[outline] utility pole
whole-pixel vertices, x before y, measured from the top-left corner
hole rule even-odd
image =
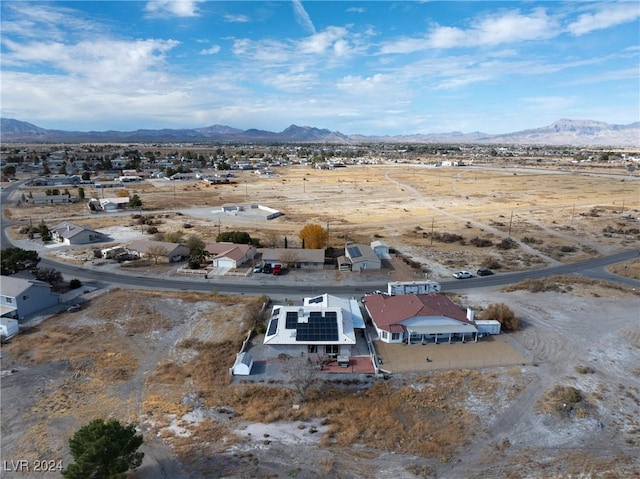
[[[513,215],[513,211],[512,209],[511,214],[509,226],[508,236],[510,239],[511,235],[512,223]]]
[[[575,204],[574,202],[571,214],[570,227],[572,227],[573,223],[574,214],[575,210]]]
[[[432,216],[431,233],[431,246],[433,245],[434,233],[434,219]]]
[[[329,246],[330,236],[329,224],[327,221],[327,246]]]

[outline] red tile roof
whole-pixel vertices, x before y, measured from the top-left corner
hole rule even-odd
[[[377,294],[365,296],[363,301],[370,316],[378,328],[392,332],[401,332],[403,328],[400,323],[405,320],[419,316],[427,317],[432,316],[444,316],[467,324],[474,325],[466,318],[466,312],[459,307],[447,296],[440,294],[425,294],[387,295]]]

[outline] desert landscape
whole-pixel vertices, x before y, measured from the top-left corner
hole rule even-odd
[[[515,313],[521,328],[499,337],[518,357],[508,365],[435,368],[414,358],[428,347],[436,365],[461,355],[456,345],[398,347],[392,352],[377,344],[390,376],[324,377],[302,405],[282,377],[254,383],[231,380],[228,371],[242,342],[262,319],[261,308],[269,298],[184,292],[162,293],[117,287],[85,292],[81,311],[48,316],[2,347],[2,459],[69,459],[67,437],[97,414],[137,424],[145,439],[145,461],[130,477],[353,477],[532,478],[543,477],[638,477],[640,424],[640,291],[617,283],[576,276],[562,276],[501,288],[474,288],[455,294],[456,303],[472,305],[479,311],[493,303],[506,303]],[[303,165],[278,169],[271,178],[240,171],[231,185],[207,185],[203,182],[154,180],[126,187],[127,193],[141,196],[143,211],[92,214],[84,203],[45,206],[15,205],[27,188],[16,190],[4,210],[16,245],[29,241],[19,228],[28,223],[69,221],[109,232],[117,245],[145,235],[135,217],[141,214],[154,218],[161,232],[181,231],[212,242],[220,231],[244,230],[262,242],[299,246],[298,232],[305,224],[316,223],[328,228],[329,245],[339,249],[349,242],[385,241],[403,262],[387,276],[399,280],[423,279],[450,280],[452,271],[490,266],[498,274],[578,261],[639,247],[639,176],[621,167],[576,166],[568,161],[533,167],[504,160],[459,167],[435,167],[428,163],[355,165],[323,171]],[[282,211],[285,215],[267,222],[211,213],[226,204],[262,204]],[[40,248],[41,255],[61,261],[86,262],[92,248]],[[639,259],[612,266],[608,272],[640,281]],[[365,276],[331,279],[353,284]],[[111,193],[87,188],[87,197]],[[39,477],[6,471],[6,477]],[[159,276],[174,274],[159,266]],[[251,341],[260,341],[259,327]]]

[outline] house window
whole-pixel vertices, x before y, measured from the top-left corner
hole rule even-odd
[[[10,304],[13,303],[13,299],[11,298],[6,298],[6,303]]]
[[[392,333],[392,338],[390,338],[394,341],[396,341],[400,339],[400,333]]]
[[[25,301],[29,299],[29,296],[27,295],[23,295],[23,300],[25,300]]]
[[[339,353],[339,345],[326,345],[325,348],[325,354],[330,355],[338,355]]]
[[[311,353],[317,353],[317,345],[308,345],[308,352]]]
[[[383,339],[387,339],[388,337],[388,335],[386,331],[382,331],[382,337]]]

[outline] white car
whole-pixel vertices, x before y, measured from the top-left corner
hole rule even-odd
[[[472,278],[473,276],[470,272],[466,271],[460,271],[453,274],[454,278],[459,279],[463,279]]]

